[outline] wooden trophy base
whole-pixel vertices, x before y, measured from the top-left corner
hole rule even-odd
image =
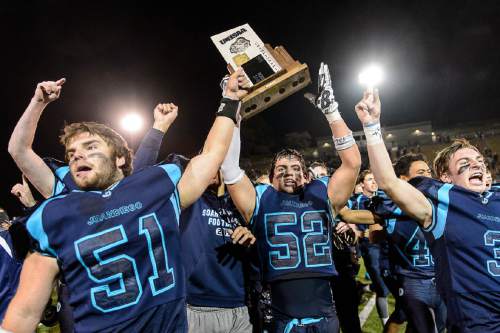
[[[248,95],[243,98],[242,102],[241,115],[244,120],[252,117],[303,88],[310,84],[311,80],[307,64],[303,64],[293,59],[283,47],[279,46],[273,49],[270,45],[266,44],[266,47],[283,69],[283,70],[268,78],[260,82],[254,86]]]

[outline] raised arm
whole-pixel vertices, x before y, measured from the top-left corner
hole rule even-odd
[[[336,149],[342,162],[340,167],[334,173],[330,179],[328,185],[328,195],[334,209],[337,214],[345,205],[351,195],[354,188],[361,164],[361,157],[357,146],[352,135],[352,131],[347,126],[340,114],[338,107],[338,103],[335,101],[329,69],[326,64],[321,63],[319,72],[318,97],[316,101],[316,105],[324,114],[329,124]]]
[[[222,173],[225,184],[226,184],[232,200],[236,207],[247,223],[249,223],[253,215],[256,204],[256,194],[254,186],[248,177],[239,166],[240,150],[241,146],[240,137],[240,127],[235,127],[230,147],[221,168]]]
[[[158,104],[154,110],[154,122],[153,126],[142,140],[135,154],[133,165],[133,170],[136,171],[148,166],[154,165],[156,163],[163,138],[166,133],[178,115],[178,107],[172,103],[166,103],[162,104]]]
[[[363,99],[356,106],[355,110],[363,126],[367,142],[367,146],[371,170],[373,173],[378,184],[397,205],[408,215],[425,227],[429,226],[432,221],[432,206],[422,193],[411,185],[397,177],[395,173],[388,153],[382,137],[380,122],[381,105],[378,90],[368,90],[364,92]]]
[[[11,136],[8,146],[8,150],[18,167],[22,172],[42,195],[46,198],[52,195],[55,182],[55,178],[52,172],[39,155],[33,151],[32,146],[37,126],[41,115],[46,106],[51,102],[59,98],[63,84],[66,82],[64,78],[57,81],[46,81],[38,84],[34,95],[25,111],[18,122]]]
[[[20,282],[16,294],[10,303],[1,327],[7,331],[23,333],[34,332],[38,324],[51,293],[54,281],[59,271],[56,259],[44,256],[34,252],[25,259],[21,273]]]
[[[216,118],[205,142],[202,153],[191,160],[179,182],[178,188],[180,199],[181,207],[186,208],[200,197],[218,171],[228,150],[232,138],[233,130],[239,116],[239,111],[241,104],[240,99],[246,94],[245,90],[240,89],[239,81],[244,80],[243,71],[239,69],[231,75],[225,90],[224,97],[221,102]]]

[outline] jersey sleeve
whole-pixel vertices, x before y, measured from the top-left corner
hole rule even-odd
[[[434,239],[439,239],[444,233],[450,202],[450,191],[453,187],[453,184],[444,183],[434,179],[425,177],[416,177],[409,182],[423,193],[429,201],[432,207],[432,221],[431,225],[422,229],[426,232],[431,233]]]
[[[32,249],[44,255],[52,257],[57,257],[56,252],[50,247],[49,242],[48,236],[44,228],[43,218],[45,207],[54,199],[48,199],[39,206],[32,214],[28,219],[26,223],[26,228],[30,236],[32,241],[31,243]]]
[[[141,169],[145,167],[155,165],[161,145],[164,133],[157,129],[151,128],[143,139],[135,155],[133,163],[133,170],[136,171]]]

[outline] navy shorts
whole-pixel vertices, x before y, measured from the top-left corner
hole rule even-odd
[[[419,329],[419,332],[435,332],[436,327],[439,333],[444,331],[446,320],[446,307],[444,302],[438,292],[434,278],[412,278],[405,276],[400,276],[401,288],[399,293],[402,306],[406,314],[410,325]]]

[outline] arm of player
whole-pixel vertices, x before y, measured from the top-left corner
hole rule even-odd
[[[378,90],[368,90],[364,92],[363,99],[357,104],[355,109],[358,117],[363,125],[367,141],[367,147],[371,169],[380,188],[384,190],[391,199],[409,216],[414,219],[424,227],[428,227],[432,221],[432,208],[430,203],[421,192],[405,181],[398,178],[395,173],[388,153],[381,134],[380,121],[381,105]]]
[[[21,273],[19,286],[16,294],[9,305],[4,319],[2,324],[2,328],[13,332],[27,333],[32,332],[36,329],[42,315],[44,309],[49,299],[55,279],[59,271],[56,259],[44,256],[38,253],[33,253],[28,256],[24,262]]]
[[[340,219],[345,222],[351,224],[368,224],[370,225],[375,224],[379,224],[383,221],[380,217],[368,210],[352,210],[346,207],[345,207],[340,210],[339,215]]]
[[[361,165],[361,159],[359,150],[356,143],[349,148],[337,151],[342,162],[339,168],[332,175],[328,183],[328,195],[334,209],[334,213],[338,213],[343,208],[352,194]],[[340,120],[330,124],[330,127],[335,138],[339,138],[353,135],[343,120]]]
[[[234,204],[247,223],[249,223],[254,213],[256,205],[256,195],[255,188],[248,176],[243,175],[242,179],[238,182],[234,184],[227,185],[228,191]]]
[[[163,138],[166,133],[177,117],[178,113],[178,107],[172,103],[159,103],[154,110],[154,123],[152,128],[143,139],[137,150],[133,163],[133,170],[136,171],[148,166],[154,165],[156,163]]]
[[[239,82],[244,78],[243,71],[239,69],[231,75],[226,87],[223,99],[215,120],[206,140],[202,153],[191,160],[179,182],[178,186],[181,208],[188,207],[201,196],[218,171],[228,150],[233,133],[234,126],[237,122],[239,115],[239,111],[241,104],[240,99],[246,95],[246,91],[240,88]]]
[[[332,133],[335,146],[342,162],[341,165],[330,178],[328,185],[328,195],[333,207],[335,213],[338,213],[345,205],[347,201],[352,194],[361,164],[361,157],[357,146],[352,135],[352,131],[347,126],[342,118],[338,109],[338,104],[335,100],[333,92],[332,83],[328,65],[321,63],[319,71],[318,93],[318,97],[315,103],[316,107],[322,111],[330,126]]]
[[[38,84],[34,95],[25,111],[18,122],[11,136],[8,146],[8,151],[22,172],[46,199],[52,195],[55,184],[55,178],[52,172],[39,155],[33,151],[32,146],[38,122],[43,111],[49,103],[59,98],[63,84],[66,82],[64,78],[57,81],[46,81]]]
[[[250,180],[239,166],[240,151],[241,147],[240,134],[240,127],[234,127],[233,135],[229,149],[221,167],[223,178],[234,204],[247,223],[249,223],[251,218],[252,218],[256,203],[256,194],[254,186]]]

